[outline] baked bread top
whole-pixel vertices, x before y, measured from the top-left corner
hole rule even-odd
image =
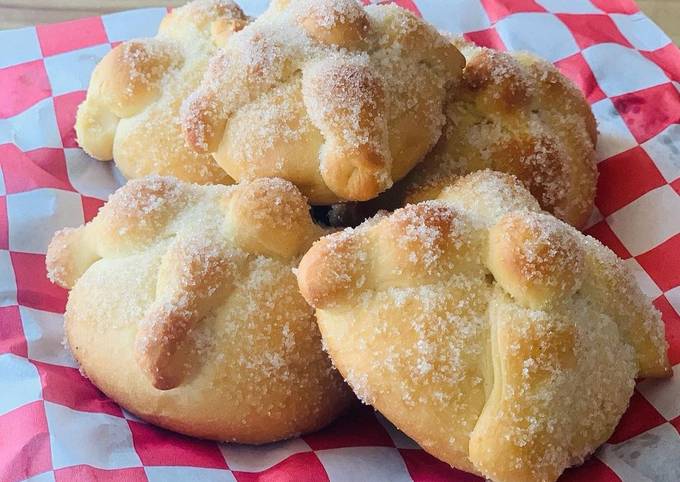
[[[439,142],[423,162],[397,187],[405,193],[405,201],[412,203],[435,198],[440,190],[454,181],[456,177],[481,169],[491,169],[516,175],[539,202],[540,206],[564,221],[580,228],[587,222],[593,207],[597,177],[595,164],[596,122],[588,104],[580,90],[551,64],[528,53],[501,52],[477,46],[458,38],[455,43],[467,59],[460,86],[449,91],[446,108],[447,122]]]
[[[182,7],[175,9],[162,20],[156,37],[125,42],[112,49],[100,62],[93,71],[86,99],[78,109],[75,126],[79,145],[90,155],[100,160],[114,159],[126,178],[136,178],[151,174],[170,175],[190,182],[209,183],[228,183],[232,180],[215,162],[211,156],[197,153],[185,143],[179,120],[179,111],[182,102],[199,83],[209,58],[233,32],[240,30],[249,20],[232,0],[195,0]]]
[[[351,397],[322,349],[313,313],[297,290],[292,269],[309,246],[323,231],[310,218],[307,201],[291,183],[278,179],[262,179],[234,186],[185,184],[172,178],[151,177],[135,180],[118,190],[90,223],[76,229],[65,229],[56,234],[47,253],[48,274],[53,281],[71,290],[65,316],[67,340],[83,370],[103,392],[140,417],[167,428],[203,438],[252,443],[269,442],[320,428],[331,421],[347,404]]]
[[[302,295],[314,308],[327,351],[356,394],[378,410],[435,456],[457,467],[500,481],[555,480],[566,467],[580,462],[611,435],[631,396],[636,376],[662,377],[670,374],[662,320],[618,258],[605,246],[541,210],[538,204],[513,176],[482,170],[462,178],[441,192],[437,200],[407,206],[390,214],[379,215],[358,227],[321,238],[302,259],[297,276]]]
[[[231,37],[222,51],[213,58],[201,84],[183,106],[182,123],[187,140],[198,152],[212,153],[219,164],[236,180],[278,175],[295,183],[313,204],[328,204],[340,200],[368,200],[388,188],[418,163],[439,138],[444,121],[443,106],[445,93],[460,77],[464,61],[457,49],[431,26],[402,8],[392,5],[375,5],[364,8],[354,0],[294,0],[272,2],[268,10],[246,28]]]

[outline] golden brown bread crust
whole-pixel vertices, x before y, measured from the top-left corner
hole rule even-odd
[[[117,191],[89,224],[57,233],[47,252],[47,268],[51,280],[71,290],[65,316],[67,340],[84,373],[105,393],[132,412],[163,427],[204,438],[251,443],[265,443],[317,429],[330,422],[348,404],[351,395],[322,350],[312,310],[298,293],[292,269],[305,251],[324,231],[312,222],[305,199],[294,186],[285,180],[264,178],[234,186],[185,184],[169,177],[150,177],[132,181]]]
[[[556,292],[561,296],[571,297],[579,287],[583,268],[583,253],[574,237],[560,226],[548,223],[534,223],[519,210],[504,216],[489,230],[488,268],[500,286],[516,300],[528,307],[538,309],[555,296]]]
[[[515,177],[490,171],[478,171],[445,188],[437,200],[420,203],[372,219],[358,227],[327,236],[316,242],[301,261],[297,274],[301,293],[314,307],[325,345],[335,365],[361,399],[375,407],[432,454],[457,467],[502,482],[553,481],[570,465],[578,464],[609,437],[626,408],[637,376],[670,376],[663,322],[623,264],[609,249],[545,212]]]
[[[419,166],[393,188],[395,192],[378,207],[397,207],[437,197],[442,188],[453,183],[457,177],[481,169],[491,169],[516,175],[538,200],[542,208],[575,227],[583,227],[592,212],[597,178],[595,163],[596,123],[587,101],[576,87],[547,62],[527,53],[505,53],[475,46],[462,40],[455,40],[467,61],[460,84],[449,92],[446,109],[447,122],[438,143]]]
[[[127,178],[136,178],[151,174],[171,175],[190,182],[209,183],[228,183],[232,181],[209,155],[198,154],[188,147],[184,141],[179,122],[179,111],[181,103],[198,84],[210,55],[223,45],[229,35],[241,29],[247,22],[247,18],[236,4],[229,0],[195,0],[182,7],[175,9],[162,20],[157,37],[125,42],[115,47],[102,59],[93,72],[86,100],[79,107],[76,120],[76,129],[79,145],[92,156],[101,160],[114,160]]]
[[[313,204],[327,204],[340,200],[365,200],[373,198],[407,174],[435,143],[441,134],[445,92],[459,79],[464,61],[458,50],[432,27],[405,10],[392,5],[362,7],[356,0],[295,0],[288,2],[273,2],[268,10],[250,25],[231,37],[223,50],[213,58],[201,85],[183,105],[182,122],[187,141],[197,152],[212,153],[219,164],[236,180],[278,175],[294,182]]]

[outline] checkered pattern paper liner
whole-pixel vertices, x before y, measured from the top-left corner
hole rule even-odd
[[[156,428],[129,415],[81,376],[75,363],[62,344],[64,308],[68,293],[46,280],[44,262],[47,245],[56,229],[79,225],[92,218],[109,194],[124,181],[110,163],[93,161],[77,147],[73,128],[76,106],[83,100],[91,71],[101,57],[120,41],[154,34],[165,8],[134,11],[0,32],[0,344],[0,478],[1,482],[99,480],[152,481],[360,480],[473,481],[482,479],[454,470],[428,455],[370,408],[358,406],[322,432],[263,447],[229,445],[192,439]],[[529,50],[550,60],[581,88],[591,103],[599,124],[598,167],[600,174],[596,210],[586,231],[612,248],[635,274],[640,285],[663,315],[675,376],[672,380],[639,382],[627,411],[611,439],[582,466],[566,471],[561,480],[616,481],[680,481],[680,167],[680,50],[629,0],[403,0],[399,2],[444,30],[461,34],[482,45],[506,50]],[[257,16],[266,6],[266,0],[241,0],[246,13]]]

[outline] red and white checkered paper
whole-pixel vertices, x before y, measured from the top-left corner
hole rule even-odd
[[[44,262],[48,243],[56,229],[79,225],[92,218],[109,194],[124,181],[110,163],[93,161],[77,147],[73,128],[76,106],[83,100],[92,68],[114,44],[134,37],[152,36],[166,9],[148,9],[0,32],[0,482],[97,480],[154,481],[358,480],[475,481],[482,479],[454,470],[431,457],[369,408],[358,406],[322,432],[259,448],[200,441],[158,429],[129,415],[82,377],[63,345],[62,317],[68,293],[46,280]],[[561,481],[680,481],[680,167],[680,50],[629,0],[403,0],[398,3],[422,15],[442,30],[464,34],[476,43],[500,49],[532,51],[552,61],[584,91],[599,121],[598,165],[600,176],[595,212],[587,230],[623,258],[664,318],[675,379],[639,382],[627,412],[612,438],[582,466],[567,471]],[[264,0],[241,0],[246,12],[257,16],[265,7]]]

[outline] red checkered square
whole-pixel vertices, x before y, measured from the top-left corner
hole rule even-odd
[[[651,250],[635,257],[638,262],[662,290],[666,291],[680,285],[680,234],[677,234]]]
[[[255,473],[235,471],[232,473],[238,482],[247,482],[282,481],[287,480],[299,482],[320,482],[329,481],[328,475],[320,461],[313,452],[306,452],[304,453],[294,454],[278,464],[266,470]]]
[[[9,250],[9,229],[8,222],[7,207],[6,196],[2,195],[0,198],[0,250]],[[0,146],[0,153],[2,150],[2,146]]]
[[[589,103],[594,103],[605,98],[606,96],[599,86],[591,69],[583,57],[581,53],[578,53],[555,62],[555,65],[560,71],[563,74],[575,83],[585,95]]]
[[[570,14],[556,14],[567,26],[571,30],[578,45],[582,50],[594,44],[611,42],[620,44],[631,48],[633,47],[621,33],[612,19],[607,15],[602,15],[592,14],[588,15]]]
[[[0,91],[2,95],[0,99],[0,118],[6,118],[14,116],[40,101],[49,97],[52,91],[42,58],[41,59],[0,69]]]
[[[465,33],[464,38],[480,46],[491,48],[502,51],[507,50],[502,40],[494,28],[490,28],[488,29]]]
[[[596,196],[596,204],[598,208],[605,217],[616,211],[651,190],[666,184],[665,180],[650,157],[641,147],[639,146],[629,150],[598,163],[599,175]],[[634,177],[630,174],[634,172]]]
[[[19,304],[33,308],[58,313],[64,313],[67,297],[67,291],[50,282],[46,276],[45,255],[27,253],[11,252],[10,255],[14,269],[17,288],[17,300]]]
[[[670,43],[662,48],[652,51],[641,51],[642,55],[649,59],[663,69],[670,78],[677,81],[680,81],[680,61],[677,60],[680,58],[680,48],[673,43]]]
[[[24,333],[18,306],[12,306],[0,307],[0,353],[12,353],[20,356],[27,357],[28,353],[27,344]]]
[[[612,101],[618,111],[624,119],[631,132],[639,143],[643,143],[665,129],[669,124],[680,123],[680,93],[671,83],[667,83],[635,92],[613,97]]]
[[[13,144],[0,145],[0,164],[3,170],[7,194],[24,192],[39,188],[54,188],[73,191],[74,189],[69,181],[63,149],[49,148],[44,148],[26,152],[21,151],[18,147]]]
[[[110,470],[97,468],[87,465],[77,465],[59,469],[54,471],[55,482],[87,482],[91,481],[102,482],[149,482],[142,467],[127,468]]]
[[[115,416],[124,417],[120,407],[111,400],[94,386],[91,381],[82,376],[78,369],[35,361],[32,361],[38,370],[43,390],[43,398],[48,401],[60,404],[76,410],[88,412],[103,413]]]
[[[378,421],[372,408],[361,405],[357,405],[347,413],[321,432],[306,435],[301,438],[314,450],[323,450],[343,447],[380,446],[395,446],[386,430]]]
[[[678,417],[674,419],[669,422],[675,427],[675,428],[678,432],[680,435],[680,417]]]
[[[494,23],[503,18],[514,13],[527,12],[546,12],[546,9],[533,0],[481,0],[482,3],[492,23]]]
[[[0,416],[0,479],[4,482],[12,482],[19,481],[51,469],[51,457],[50,442],[47,422],[42,401],[37,401],[25,405],[13,411]]]
[[[37,33],[42,52],[44,56],[49,56],[69,51],[104,43],[108,43],[108,39],[102,22],[100,17],[92,17],[53,24],[36,26]]]
[[[383,3],[395,3],[403,8],[404,8],[411,11],[415,14],[419,16],[421,16],[421,14],[419,10],[413,0],[396,0],[392,1],[387,1]]]
[[[595,224],[586,230],[585,233],[597,239],[610,248],[619,258],[626,259],[631,257],[630,253],[604,220]]]
[[[132,435],[135,449],[143,464],[147,466],[191,466],[207,468],[228,469],[227,465],[223,456],[215,442],[200,440],[183,436],[146,424],[134,421],[128,421]]]
[[[566,470],[560,478],[558,482],[620,482],[621,480],[612,469],[594,456],[590,456],[581,466]]]
[[[670,183],[670,184],[674,191],[680,195],[680,178]]]
[[[86,196],[82,196],[83,212],[85,222],[89,222],[91,220],[96,216],[99,210],[105,203],[103,200]]]
[[[620,443],[653,428],[666,422],[663,416],[636,390],[630,400],[628,408],[621,419],[614,433],[610,438],[608,442],[614,444]]]
[[[635,13],[639,11],[639,9],[633,0],[590,0],[593,4],[601,10],[605,12],[610,14],[615,13],[630,14]]]
[[[671,365],[675,365],[680,363],[680,316],[673,307],[665,296],[663,294],[654,300],[653,304],[661,313],[662,318],[664,322],[666,338],[669,344],[668,354]]]
[[[64,148],[79,147],[76,141],[75,124],[76,111],[79,105],[85,99],[86,91],[78,91],[54,97],[53,101],[57,123]]]
[[[484,482],[483,478],[461,471],[455,469],[424,451],[419,449],[400,449],[399,452],[403,459],[409,473],[414,482]]]

